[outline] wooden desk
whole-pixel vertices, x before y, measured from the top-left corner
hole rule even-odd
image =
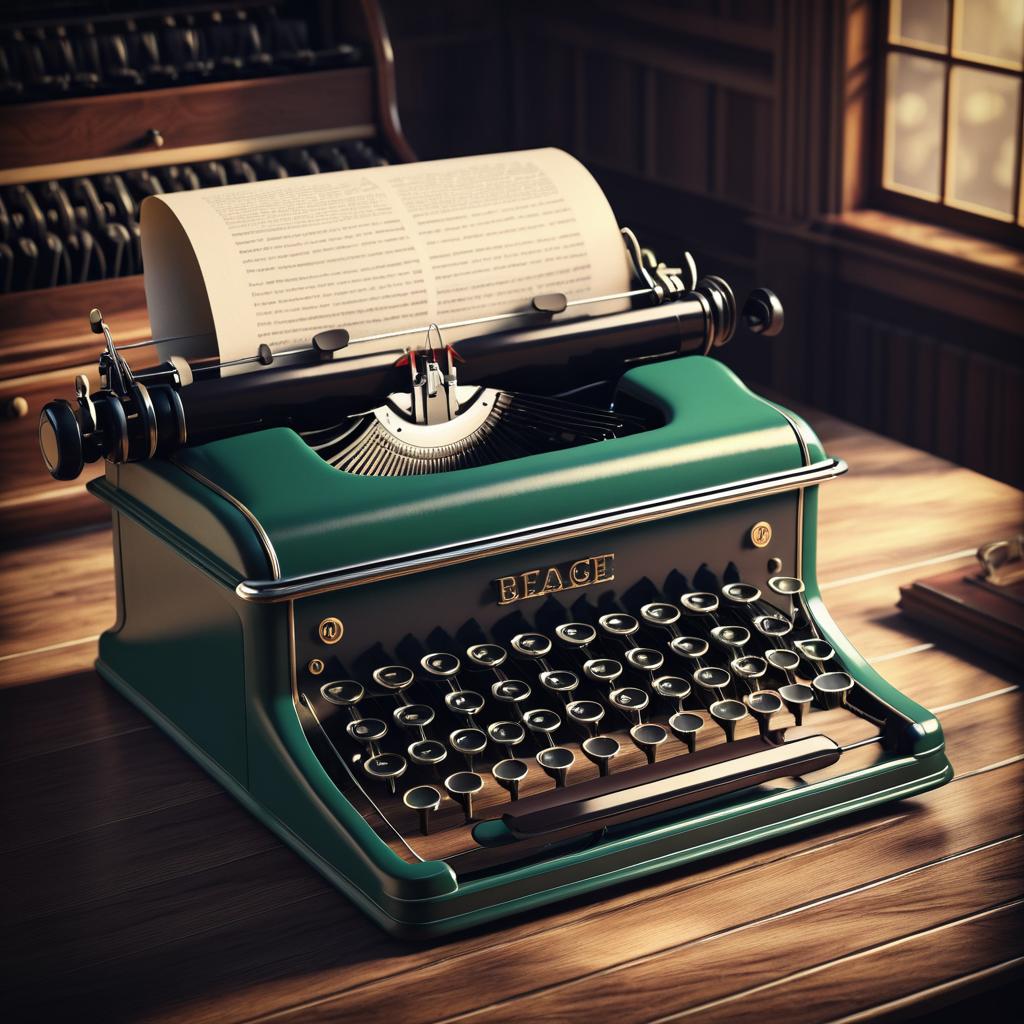
[[[438,944],[418,946],[387,939],[90,671],[97,633],[114,619],[109,538],[99,531],[0,556],[3,584],[0,711],[0,879],[4,1008],[15,1017],[121,1020],[247,1021],[272,1015],[281,1020],[498,1021],[820,1021],[912,1013],[1010,979],[1022,963],[1024,718],[1021,714],[1020,676],[912,625],[895,608],[899,584],[970,560],[973,544],[1017,530],[1024,518],[1020,492],[824,416],[812,417],[833,453],[849,460],[851,474],[822,488],[821,573],[836,620],[895,685],[940,713],[958,778],[941,790],[822,828]]]

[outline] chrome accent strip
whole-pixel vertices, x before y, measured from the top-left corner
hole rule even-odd
[[[271,580],[244,580],[234,590],[240,599],[255,603],[272,603],[328,592],[515,551],[545,543],[581,537],[618,527],[657,520],[691,512],[815,485],[845,473],[848,467],[842,460],[832,458],[807,466],[639,504],[540,525],[529,529],[494,535],[471,543],[423,550],[398,558],[340,567],[315,573]]]
[[[253,528],[269,562],[273,576],[273,581],[281,581],[281,571],[279,561],[271,540],[269,536],[258,519],[250,509],[228,492],[196,470],[172,455],[168,460],[190,476],[208,488],[235,507],[247,520]]]

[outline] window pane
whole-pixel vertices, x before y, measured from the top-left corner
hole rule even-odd
[[[895,42],[932,49],[939,49],[944,52],[948,49],[949,11],[949,0],[892,0],[890,20],[890,40]]]
[[[1024,0],[971,0],[957,4],[954,44],[957,54],[985,61],[993,61],[1011,67],[1020,67],[1024,56]]]
[[[951,84],[949,172],[949,201],[954,205],[966,205],[988,215],[1013,219],[1015,200],[1013,193],[1018,145],[1017,128],[1019,123],[1020,79],[1016,76],[957,66],[952,72]]]
[[[944,61],[900,53],[889,53],[887,63],[886,129],[884,162],[885,166],[885,187],[907,192],[927,199],[938,200],[940,195],[942,128],[945,81],[945,66]]]

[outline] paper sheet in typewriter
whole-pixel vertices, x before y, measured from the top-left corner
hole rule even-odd
[[[216,356],[226,360],[253,355],[262,342],[277,350],[306,345],[317,331],[344,327],[354,337],[526,309],[535,295],[560,291],[572,299],[626,291],[631,273],[615,219],[601,188],[577,160],[555,148],[345,171],[149,197],[141,208],[146,295],[154,338],[200,338],[189,346],[167,344],[161,355]],[[447,342],[469,335],[471,328],[444,333]],[[395,340],[365,343],[382,348],[400,347]],[[612,312],[612,303],[590,308],[594,314]]]

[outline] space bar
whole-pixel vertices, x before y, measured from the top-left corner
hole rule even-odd
[[[803,729],[797,738],[773,743],[758,737],[718,746],[621,773],[523,798],[502,815],[503,824],[519,839],[558,834],[564,836],[600,828],[659,813],[776,779],[803,775],[838,762],[842,749],[829,737],[816,733],[808,735]]]

